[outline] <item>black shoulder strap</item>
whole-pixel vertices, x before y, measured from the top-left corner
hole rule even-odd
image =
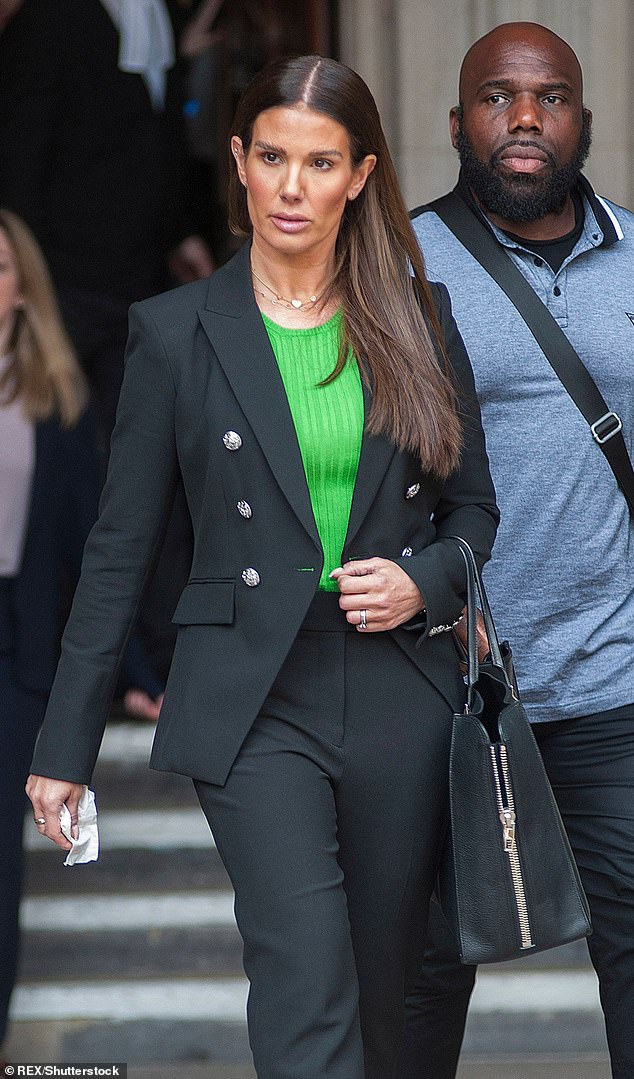
[[[616,413],[610,410],[590,374],[568,339],[546,307],[487,227],[469,208],[457,192],[453,191],[414,211],[412,217],[430,209],[438,215],[511,300],[527,325],[562,384],[590,426],[593,437],[603,452],[627,501],[630,511],[634,517],[634,473],[622,433],[622,422]]]

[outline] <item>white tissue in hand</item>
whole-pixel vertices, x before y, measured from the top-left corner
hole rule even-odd
[[[63,865],[70,866],[79,863],[84,863],[97,860],[99,852],[99,841],[97,821],[97,812],[94,793],[84,785],[78,808],[78,815],[79,837],[75,840],[71,835],[71,822],[70,813],[66,805],[62,806],[60,813],[60,827],[63,835],[72,842],[72,848],[68,853]]]

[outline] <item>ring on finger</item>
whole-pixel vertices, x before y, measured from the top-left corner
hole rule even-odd
[[[34,822],[38,827],[46,824],[46,818],[42,817],[38,817],[40,818],[34,818]]]
[[[367,618],[367,609],[361,609],[359,613],[359,622],[358,627],[360,631],[366,630],[368,625]]]

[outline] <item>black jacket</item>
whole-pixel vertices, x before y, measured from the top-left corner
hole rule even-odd
[[[72,429],[64,429],[55,417],[37,424],[35,464],[22,563],[18,576],[6,581],[0,613],[0,646],[13,652],[15,677],[27,688],[44,693],[50,690],[58,657],[64,594],[70,595],[79,575],[83,546],[96,517],[99,485],[94,418],[88,411]]]
[[[89,781],[108,712],[117,664],[148,567],[179,484],[183,484],[195,539],[189,577],[174,614],[179,633],[152,755],[152,766],[222,783],[299,630],[318,583],[323,559],[297,439],[279,371],[253,294],[247,245],[207,282],[198,282],[133,306],[124,382],[100,518],[87,544],[83,571],[63,644],[62,657],[32,766],[34,773],[80,782]],[[450,634],[427,635],[429,628],[454,621],[463,606],[464,569],[459,549],[443,538],[456,533],[468,540],[483,561],[489,556],[498,519],[470,366],[451,314],[446,289],[435,286],[449,355],[461,386],[465,439],[462,467],[444,484],[422,472],[417,458],[397,450],[387,438],[364,435],[343,559],[377,554],[397,561],[419,585],[427,606],[427,632],[422,636],[399,627],[392,636],[453,706],[460,709],[464,695]],[[237,504],[243,499],[251,505],[252,517],[242,517]]]

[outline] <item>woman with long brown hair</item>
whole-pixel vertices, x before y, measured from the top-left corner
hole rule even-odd
[[[180,630],[150,763],[191,776],[233,885],[250,991],[247,1020],[259,1079],[388,1079],[397,1066],[406,979],[416,974],[447,812],[447,768],[452,712],[463,705],[464,690],[449,631],[464,605],[464,570],[452,535],[462,535],[485,561],[498,520],[469,364],[453,322],[447,293],[427,283],[372,97],[359,75],[332,60],[310,55],[277,62],[256,76],[239,102],[232,139],[231,224],[248,242],[213,278],[133,307],[128,357],[101,518],[86,548],[84,567],[28,786],[38,828],[64,849],[59,810],[66,803],[76,832],[81,784],[89,782],[105,722],[113,676],[148,565],[179,485],[184,488],[194,539],[189,579],[173,616]]]
[[[23,789],[37,732],[43,716],[57,658],[62,601],[60,576],[63,571],[68,582],[78,577],[82,546],[97,512],[98,480],[93,426],[85,410],[88,392],[74,353],[62,326],[49,275],[38,245],[27,226],[9,210],[0,210],[0,824],[2,871],[0,875],[0,1046],[5,1033],[9,1000],[15,976],[18,936],[18,913],[22,867],[22,826],[26,802]]]

